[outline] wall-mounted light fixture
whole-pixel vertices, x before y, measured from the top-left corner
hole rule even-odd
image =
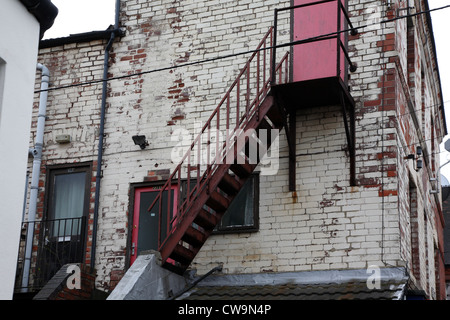
[[[411,159],[416,160],[416,163],[415,170],[418,171],[423,168],[423,160],[419,158],[422,156],[422,148],[421,146],[417,146],[416,150],[416,154],[410,154],[404,159]]]
[[[421,156],[422,154],[422,147],[421,146],[417,146],[416,151],[417,156]]]
[[[419,171],[417,170],[422,169],[423,165],[423,160],[418,158],[422,156],[422,147],[420,146],[418,146],[416,150],[417,157],[416,162],[416,171]]]
[[[142,150],[146,148],[145,147],[149,145],[149,144],[146,139],[145,135],[136,135],[132,137],[133,141],[134,141],[135,145],[139,145]]]

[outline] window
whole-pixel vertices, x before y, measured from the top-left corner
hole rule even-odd
[[[58,167],[50,168],[48,177],[47,210],[46,220],[54,222],[50,232],[51,237],[63,237],[71,235],[80,235],[81,231],[81,218],[87,216],[88,208],[90,185],[90,166],[86,166],[66,167]]]
[[[130,189],[130,203],[129,210],[130,214],[129,218],[132,223],[130,223],[129,244],[129,251],[130,265],[133,264],[139,253],[149,250],[158,250],[158,238],[159,228],[161,224],[161,236],[163,240],[166,234],[167,220],[166,216],[160,223],[158,213],[157,204],[152,211],[147,211],[161,189],[163,182],[158,183],[143,183],[131,184]],[[221,221],[214,231],[216,233],[253,232],[258,230],[259,225],[258,221],[259,197],[259,176],[255,174],[248,179],[225,213]],[[163,212],[170,211],[174,216],[177,202],[182,203],[186,196],[187,184],[188,180],[181,181],[181,189],[179,194],[175,183],[172,185],[171,202],[171,208],[168,208],[168,193],[164,192],[162,206]],[[195,179],[190,179],[190,189],[195,183]]]
[[[408,20],[407,28],[406,51],[407,66],[408,80],[411,91],[413,91],[415,80],[415,66],[416,62],[415,43],[415,34],[414,25]]]
[[[79,172],[75,173],[55,175],[54,180],[54,184],[53,205],[50,212],[52,216],[51,220],[62,219],[69,219],[78,218],[83,216],[84,199],[86,174],[85,172]],[[53,232],[55,236],[71,233],[71,224],[60,225]],[[79,234],[81,229],[77,228],[73,231]]]
[[[254,232],[258,230],[259,226],[259,175],[253,173],[233,200],[226,212],[224,214],[221,220],[214,230],[214,233],[225,233],[248,232]],[[192,191],[196,183],[196,179],[191,179],[188,187],[188,181],[183,181],[181,187],[181,192],[179,200],[182,204],[185,199],[187,190],[188,189]]]
[[[217,233],[246,232],[257,231],[259,227],[259,176],[255,174],[248,179],[223,216],[221,221],[214,231]]]
[[[413,180],[410,174],[409,179],[409,204],[410,224],[410,228],[411,258],[411,268],[412,272],[416,279],[420,279],[420,259],[419,252],[420,254],[419,237],[420,231],[417,201],[417,190],[416,186],[413,181]]]

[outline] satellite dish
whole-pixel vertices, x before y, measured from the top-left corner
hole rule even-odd
[[[450,139],[449,139],[444,143],[445,151],[446,149],[449,153],[450,151]]]
[[[450,186],[450,184],[448,180],[445,176],[441,174],[440,176],[441,178],[441,185],[442,187],[449,186]]]

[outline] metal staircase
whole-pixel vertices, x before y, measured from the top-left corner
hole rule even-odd
[[[281,129],[285,123],[284,111],[277,103],[271,91],[271,80],[280,84],[288,82],[288,52],[275,66],[272,48],[274,41],[274,29],[270,28],[229,89],[209,118],[192,144],[186,148],[184,156],[162,188],[149,210],[159,214],[159,222],[158,249],[161,254],[163,267],[181,274],[187,269],[234,199],[257,166],[259,162],[275,138],[273,129]]]

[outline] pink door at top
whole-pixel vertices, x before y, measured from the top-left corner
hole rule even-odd
[[[293,51],[293,82],[323,78],[340,76],[346,83],[347,70],[347,63],[342,49],[340,49],[340,70],[338,70],[337,57],[337,38],[322,40],[309,43],[301,44],[294,46]],[[293,36],[294,41],[302,40],[336,32],[338,28],[338,0],[294,9]],[[294,5],[298,5],[316,2],[318,0],[294,0]],[[346,24],[345,17],[341,10],[341,30],[345,28]],[[344,32],[340,36],[344,46],[347,46]],[[346,0],[343,0],[341,4],[346,5]]]

